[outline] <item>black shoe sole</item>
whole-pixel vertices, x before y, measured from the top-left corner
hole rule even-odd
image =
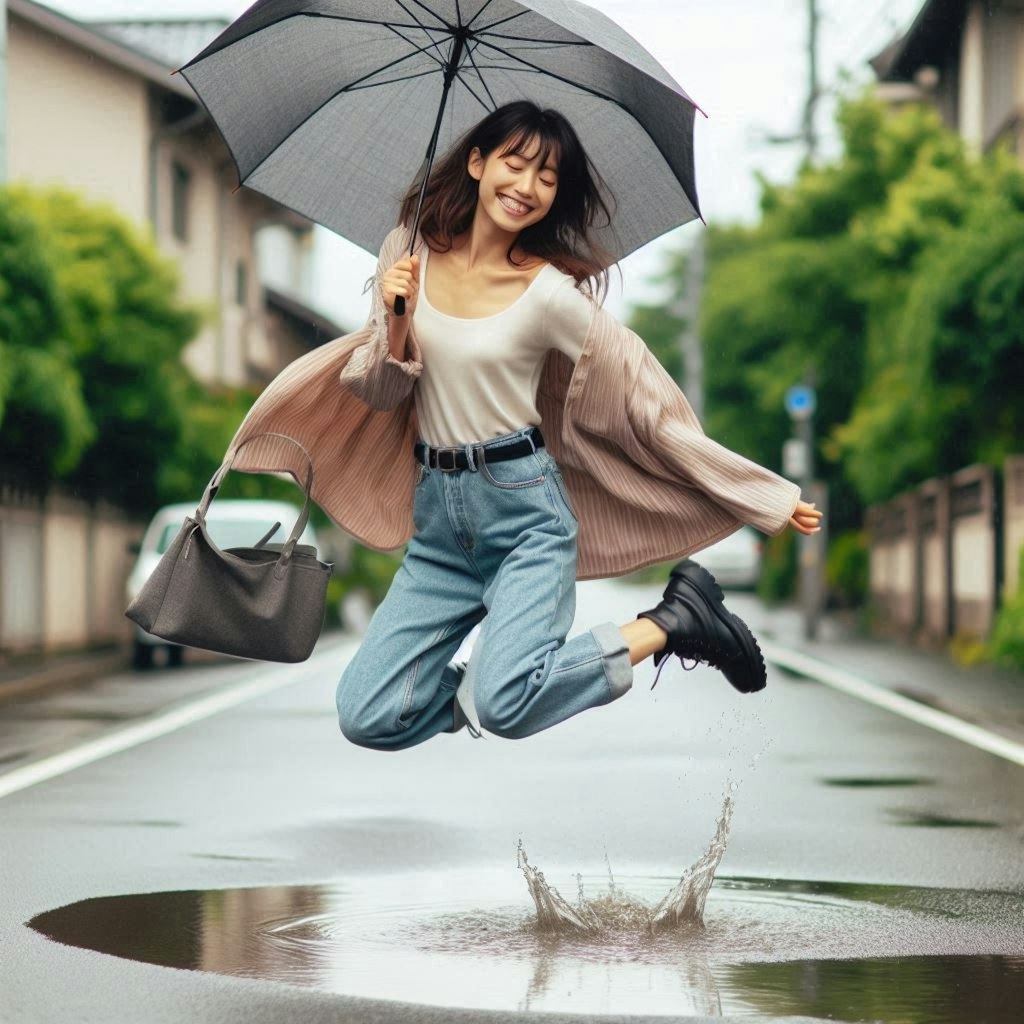
[[[751,631],[744,621],[724,607],[724,595],[720,586],[710,572],[692,560],[684,560],[672,568],[670,579],[685,580],[701,592],[716,615],[730,630],[743,652],[745,663],[754,663],[757,667],[752,684],[735,680],[726,675],[727,681],[740,692],[751,693],[764,689],[766,685],[766,671],[763,655]]]

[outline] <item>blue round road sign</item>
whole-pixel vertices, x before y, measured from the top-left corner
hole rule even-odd
[[[794,419],[800,420],[807,419],[814,413],[816,406],[816,397],[815,390],[810,386],[799,384],[790,387],[786,392],[784,402],[787,413]]]

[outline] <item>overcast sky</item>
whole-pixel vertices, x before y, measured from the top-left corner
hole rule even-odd
[[[646,47],[709,116],[696,118],[696,187],[707,220],[754,220],[757,215],[757,169],[773,180],[789,180],[800,157],[799,146],[766,144],[764,136],[794,134],[799,126],[807,81],[806,45],[808,0],[591,0],[591,4],[610,16]],[[911,22],[923,0],[819,0],[819,73],[825,89],[834,89],[844,67],[863,80],[871,78],[864,62]],[[361,283],[372,271],[376,259],[321,228],[318,234],[318,266],[314,298],[318,306],[344,324],[353,325],[365,319],[368,297],[361,295]],[[252,5],[243,0],[49,0],[48,6],[84,20],[123,17],[225,16],[234,19]],[[629,302],[651,300],[660,293],[645,280],[659,269],[665,247],[687,243],[702,227],[695,223],[676,229],[622,261],[623,288],[615,274],[607,306],[616,315],[625,316]],[[819,111],[824,153],[834,150],[834,137],[829,132],[831,104],[828,96]]]

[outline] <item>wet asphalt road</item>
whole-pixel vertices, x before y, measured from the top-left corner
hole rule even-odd
[[[84,694],[54,695],[31,712],[0,709],[0,741],[43,754],[113,728],[167,700],[278,673],[288,684],[212,717],[0,799],[0,1022],[25,1022],[496,1020],[516,1016],[346,1000],[344,981],[329,990],[159,967],[58,944],[24,926],[37,913],[91,897],[166,891],[322,884],[383,892],[410,879],[431,880],[431,907],[443,908],[445,887],[493,876],[503,899],[530,903],[515,866],[517,840],[564,890],[575,872],[598,878],[610,862],[621,878],[676,878],[706,848],[727,791],[736,802],[721,878],[810,880],[1024,894],[1024,769],[820,686],[773,673],[763,694],[740,696],[710,669],[667,668],[652,693],[653,666],[639,665],[631,694],[524,742],[442,735],[417,750],[387,754],[361,750],[344,742],[334,722],[334,688],[353,642],[342,637],[323,645],[304,666],[203,664],[161,681],[125,675]],[[658,590],[604,582],[581,583],[575,632],[600,621],[625,622],[656,601]],[[1024,953],[1024,919],[1012,899],[987,952]],[[905,954],[907,933],[871,935],[871,956]],[[361,982],[361,996],[396,997],[395,981],[381,969]],[[464,978],[452,986],[452,1005],[474,1006],[474,969],[468,960]],[[729,598],[740,613],[749,598]]]

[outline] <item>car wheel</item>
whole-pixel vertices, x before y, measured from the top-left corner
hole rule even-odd
[[[132,666],[134,669],[143,670],[151,669],[153,664],[153,647],[149,645],[136,640],[133,645]]]

